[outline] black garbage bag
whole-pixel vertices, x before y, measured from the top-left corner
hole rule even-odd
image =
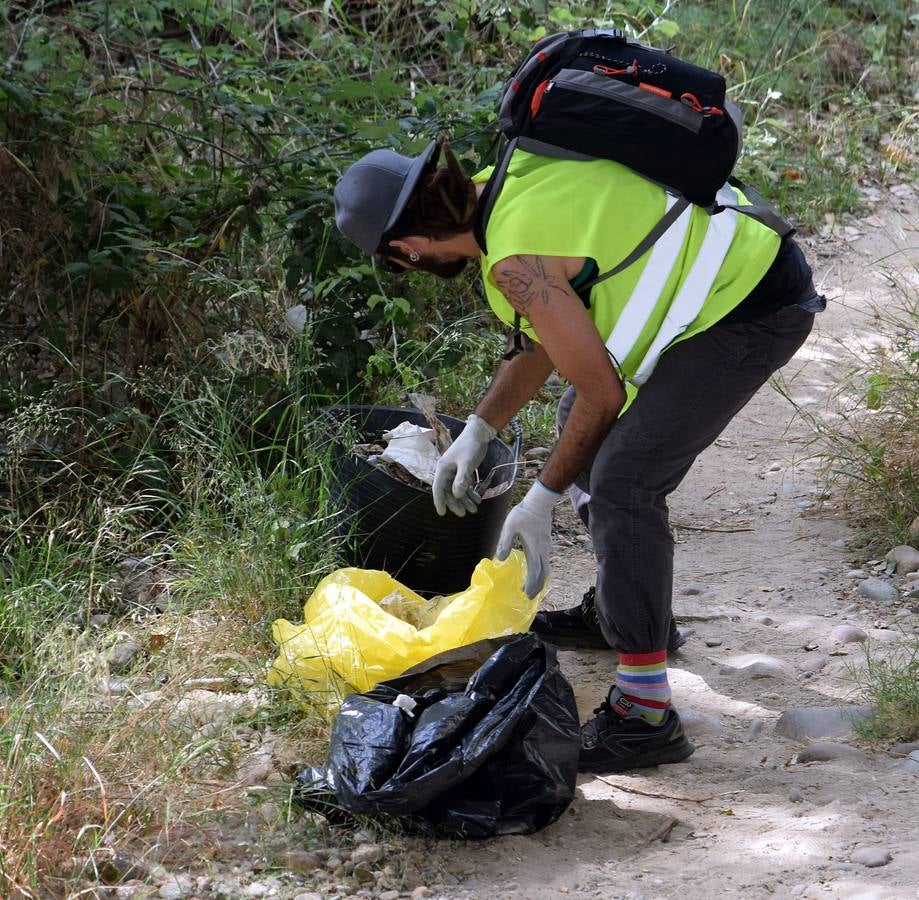
[[[367,693],[351,695],[345,700],[333,724],[329,760],[324,768],[307,769],[300,777],[302,799],[333,795],[339,805],[353,814],[404,816],[408,824],[425,822],[441,834],[469,838],[534,832],[556,820],[574,797],[580,741],[578,719],[573,690],[559,668],[554,647],[529,634],[511,639],[488,657],[462,690],[447,690],[443,664],[380,684]],[[404,708],[407,697],[416,704],[410,713]],[[455,669],[455,659],[446,664]]]

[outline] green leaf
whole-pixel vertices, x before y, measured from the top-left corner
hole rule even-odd
[[[188,218],[174,214],[169,216],[169,221],[181,230],[190,233],[196,229],[194,225]]]
[[[450,31],[445,33],[444,37],[444,41],[448,49],[455,55],[459,55],[465,49],[465,42],[463,34],[458,31]]]
[[[24,109],[31,109],[34,105],[34,97],[29,91],[4,79],[0,79],[0,88],[11,100]]]
[[[397,130],[396,122],[366,122],[355,125],[355,134],[358,138],[369,141],[380,141],[386,139]]]
[[[884,405],[885,397],[890,388],[890,380],[888,376],[880,374],[873,374],[868,379],[869,386],[865,398],[865,402],[868,409],[873,410],[881,409]]]
[[[673,38],[679,33],[680,29],[678,23],[673,20],[667,19],[661,19],[655,23],[653,30],[668,38]]]
[[[98,106],[117,114],[123,114],[125,111],[124,103],[115,98],[109,97],[101,97],[96,101]]]

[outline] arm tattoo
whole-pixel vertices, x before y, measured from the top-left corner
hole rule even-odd
[[[511,305],[518,312],[523,313],[538,299],[546,307],[554,296],[567,296],[566,286],[559,283],[553,276],[548,273],[541,258],[536,256],[525,258],[519,256],[510,258],[499,265],[496,272],[496,281]]]

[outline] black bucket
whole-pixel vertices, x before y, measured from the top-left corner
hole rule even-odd
[[[426,490],[406,484],[352,453],[353,443],[382,443],[382,434],[405,421],[427,428],[423,414],[416,410],[373,406],[338,405],[324,409],[324,414],[341,426],[336,432],[332,459],[334,468],[331,481],[334,503],[343,510],[341,532],[347,539],[348,562],[361,568],[385,570],[404,585],[423,595],[451,594],[468,588],[473,570],[481,559],[493,557],[503,522],[510,506],[513,484],[517,474],[520,440],[519,426],[514,448],[494,438],[478,471],[482,480],[494,469],[488,489],[505,488],[501,493],[483,500],[477,512],[460,518],[449,512],[443,517],[436,514],[430,488]],[[466,424],[458,418],[437,414],[455,439]]]

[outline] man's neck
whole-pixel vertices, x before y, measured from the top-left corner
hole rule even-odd
[[[477,259],[481,254],[481,250],[476,241],[472,230],[471,230],[448,239],[437,242],[436,246],[437,252],[442,252],[455,253],[470,259]]]

